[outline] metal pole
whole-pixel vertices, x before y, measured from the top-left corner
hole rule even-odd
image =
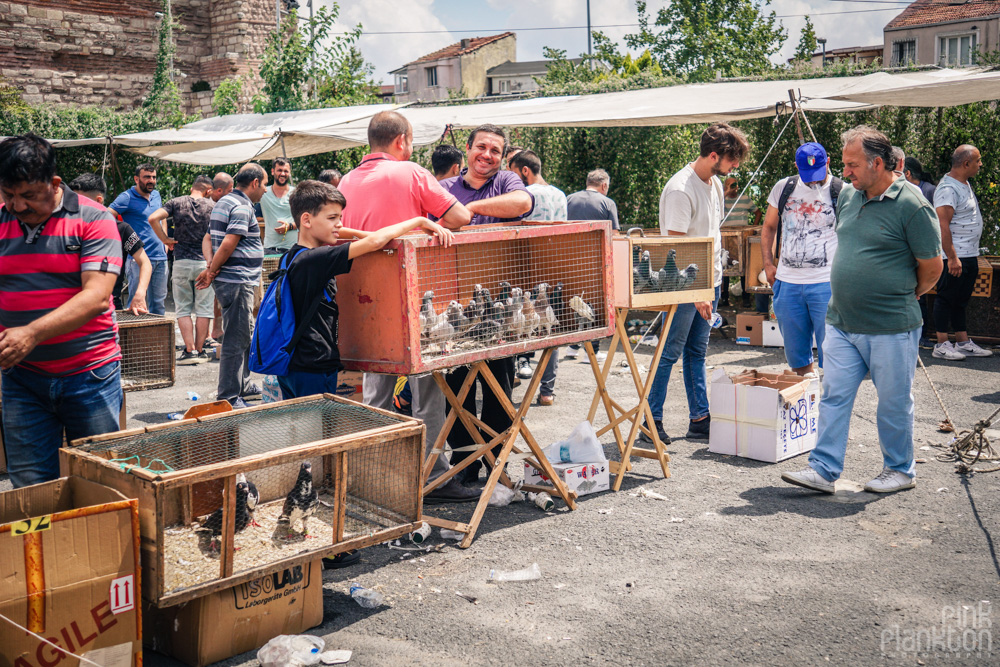
[[[588,55],[592,55],[592,46],[591,23],[590,0],[587,0],[586,4],[587,6],[587,29]]]
[[[281,28],[281,0],[276,0],[276,29],[280,34]]]

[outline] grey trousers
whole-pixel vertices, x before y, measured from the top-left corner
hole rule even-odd
[[[446,412],[446,399],[431,375],[408,378],[412,397],[411,405],[413,418],[423,420],[426,429],[425,458],[431,452],[444,424]],[[394,388],[398,376],[381,374],[365,373],[363,377],[363,402],[374,407],[388,410],[392,409]],[[427,481],[432,481],[451,468],[446,454],[442,452],[435,461]]]
[[[548,363],[542,374],[539,393],[546,396],[554,396],[554,388],[558,371],[559,351],[558,347],[553,350]],[[529,401],[532,398],[528,397]]]
[[[218,383],[217,399],[234,403],[250,380],[249,353],[254,322],[253,312],[255,285],[247,283],[234,283],[214,281],[215,293],[222,309],[224,335],[221,354]]]

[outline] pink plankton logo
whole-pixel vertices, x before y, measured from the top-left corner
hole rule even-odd
[[[937,659],[989,658],[992,654],[992,620],[991,601],[984,600],[974,604],[961,604],[942,607],[940,624],[923,627],[903,627],[896,623],[881,632],[881,650],[884,657],[933,657]]]

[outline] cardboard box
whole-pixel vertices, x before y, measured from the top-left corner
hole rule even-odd
[[[761,373],[755,370],[747,370],[730,377],[723,368],[716,368],[712,375],[710,400],[711,420],[709,450],[716,453],[739,456],[774,463],[812,450],[816,443],[820,394],[820,380],[803,378],[788,371],[778,374]]]
[[[176,606],[160,609],[143,600],[145,639],[146,648],[172,656],[193,667],[201,667],[260,647],[280,634],[300,634],[323,621],[322,566],[320,559],[289,568]]]
[[[43,636],[72,654],[81,655],[106,667],[125,667],[142,665],[140,612],[136,594],[140,588],[138,503],[109,488],[75,476],[0,493],[0,613],[24,628]],[[57,664],[75,666],[81,663],[6,622],[0,622],[0,664],[21,667],[40,667]]]
[[[737,344],[760,346],[763,344],[762,336],[763,334],[763,323],[766,317],[764,314],[756,314],[742,313],[737,315],[736,322],[736,340]]]
[[[610,486],[608,461],[587,463],[568,463],[552,464],[556,472],[567,487],[581,496],[608,490]],[[524,480],[526,484],[552,484],[542,471],[535,468],[529,464],[525,462]]]
[[[762,333],[761,338],[762,345],[766,347],[784,347],[782,334],[776,320],[764,320],[761,324]]]
[[[361,401],[363,392],[363,373],[354,371],[344,371],[338,374],[338,387],[336,393],[337,395],[350,400]]]

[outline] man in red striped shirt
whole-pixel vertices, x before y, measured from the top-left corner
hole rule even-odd
[[[64,436],[69,440],[116,431],[123,398],[120,377],[120,352],[111,298],[112,287],[122,268],[121,242],[113,216],[101,205],[68,189],[57,175],[55,149],[42,138],[29,134],[0,141],[0,366],[3,370],[2,395],[4,438],[9,474],[15,488],[55,479],[59,476],[58,451]]]

